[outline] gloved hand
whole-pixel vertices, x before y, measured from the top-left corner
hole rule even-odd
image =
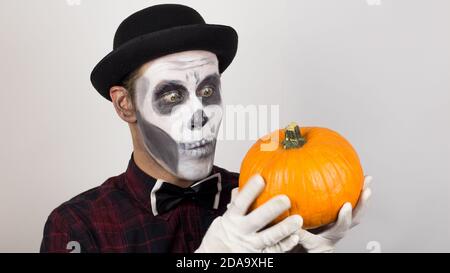
[[[342,207],[339,212],[337,221],[324,231],[318,234],[314,234],[301,228],[297,233],[300,238],[299,242],[306,251],[312,253],[317,253],[334,252],[336,243],[345,236],[347,231],[360,223],[360,220],[364,212],[366,206],[371,195],[371,190],[368,186],[372,180],[372,176],[365,176],[364,184],[360,199],[353,212],[351,204],[347,202]]]
[[[263,228],[291,206],[289,198],[285,195],[279,195],[274,197],[258,208],[247,214],[247,210],[262,191],[265,185],[261,176],[254,176],[248,182],[238,193],[237,188],[233,189],[231,201],[228,205],[227,210],[224,215],[215,219],[207,231],[199,248],[195,251],[196,253],[213,252],[248,252],[252,253],[269,252],[286,252],[290,250],[299,243],[299,237],[297,234],[303,223],[303,219],[298,215],[292,215],[286,218],[282,221],[268,228],[261,230]]]

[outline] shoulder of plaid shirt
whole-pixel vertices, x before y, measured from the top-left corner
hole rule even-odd
[[[218,209],[206,208],[193,201],[186,200],[173,209],[165,213],[154,216],[151,209],[150,192],[156,180],[139,169],[131,156],[126,172],[110,178],[100,186],[82,193],[61,205],[51,212],[45,224],[43,237],[40,249],[41,252],[72,252],[75,245],[80,252],[145,252],[150,253],[175,252],[184,253],[193,252],[199,247],[203,237],[213,220],[224,213],[231,198],[231,190],[238,186],[239,174],[214,166],[211,174],[220,173],[222,184]]]

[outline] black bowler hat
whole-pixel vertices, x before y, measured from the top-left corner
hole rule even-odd
[[[192,8],[183,5],[173,4],[162,4],[149,7],[132,14],[119,25],[114,37],[113,50],[98,63],[91,73],[91,81],[96,90],[106,99],[111,100],[109,93],[110,86],[120,85],[130,73],[145,63],[158,57],[177,52],[191,50],[205,50],[215,53],[219,62],[219,72],[223,73],[232,61],[237,51],[238,35],[232,27],[223,25],[207,24],[198,12]]]

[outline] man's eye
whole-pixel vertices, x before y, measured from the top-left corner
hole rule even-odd
[[[210,87],[206,87],[202,89],[201,89],[199,93],[199,96],[203,97],[207,97],[211,96],[214,92],[214,89]]]
[[[167,93],[161,98],[167,103],[177,103],[181,101],[182,101],[183,98],[181,94],[180,94],[176,91],[172,91]]]

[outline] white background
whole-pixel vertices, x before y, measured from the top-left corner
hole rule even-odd
[[[235,60],[221,78],[225,104],[280,105],[280,126],[294,120],[304,125],[324,126],[338,131],[348,139],[358,151],[366,173],[373,176],[373,198],[363,223],[352,231],[338,246],[338,252],[370,252],[365,248],[370,241],[377,241],[384,252],[450,251],[450,181],[448,172],[450,165],[450,0],[404,0],[214,1],[173,1],[191,6],[201,13],[207,22],[234,26],[239,35],[239,48]],[[0,190],[0,252],[36,252],[39,248],[44,223],[51,210],[70,198],[101,183],[108,178],[124,171],[131,153],[131,143],[128,128],[116,115],[111,104],[99,96],[90,84],[89,75],[95,64],[111,50],[114,31],[123,19],[137,10],[164,1],[136,1],[82,0],[76,5],[77,0],[58,0],[44,1],[6,0],[0,2],[0,75],[1,79]],[[238,172],[243,156],[253,141],[219,141],[215,164]]]

